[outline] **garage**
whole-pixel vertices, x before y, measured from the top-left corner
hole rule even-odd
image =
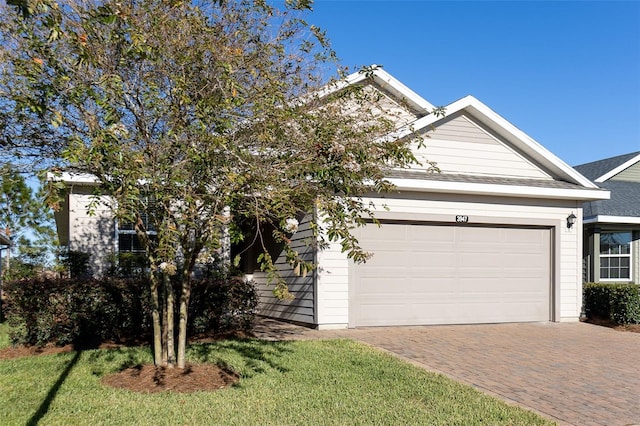
[[[350,286],[349,326],[418,325],[549,321],[551,314],[552,260],[551,229],[539,227],[521,227],[441,224],[427,223],[385,222],[380,226],[370,224],[358,230],[357,236],[363,248],[376,254],[365,264],[349,266]]]

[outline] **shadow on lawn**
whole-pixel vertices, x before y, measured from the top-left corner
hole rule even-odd
[[[272,370],[280,372],[288,372],[282,361],[283,356],[293,353],[293,341],[271,341],[249,338],[251,339],[232,339],[203,343],[191,343],[187,349],[187,364],[205,363],[214,364],[225,369],[233,371],[246,378]],[[122,371],[129,368],[152,363],[151,347],[120,347],[104,350],[87,352],[87,360],[93,364],[93,374],[100,377],[114,371]]]
[[[38,423],[48,411],[51,403],[54,400],[57,393],[62,385],[81,357],[82,351],[78,350],[60,375],[58,379],[48,392],[46,397],[36,412],[32,416],[26,424],[28,426],[36,426]]]
[[[190,345],[188,352],[188,357],[196,362],[209,362],[234,371],[239,374],[244,378],[251,377],[255,374],[263,373],[270,369],[282,372],[289,371],[278,361],[285,355],[294,351],[291,347],[293,342],[285,341],[268,341],[256,339],[240,339],[238,340],[228,340],[211,343]],[[242,366],[232,366],[223,359],[228,357],[233,358],[241,357]]]

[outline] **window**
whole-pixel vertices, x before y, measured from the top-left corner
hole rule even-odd
[[[130,222],[125,222],[118,225],[118,251],[122,253],[140,253],[145,251],[144,248],[140,242],[138,237],[134,228],[134,224]],[[152,240],[156,234],[155,230],[149,223],[149,219],[147,214],[142,214],[141,217],[146,230]]]
[[[118,246],[117,265],[117,272],[118,276],[131,277],[139,276],[149,269],[145,254],[145,250],[136,233],[133,222],[123,222],[118,224],[117,237]],[[147,214],[142,214],[141,218],[151,241],[155,239],[157,233],[153,227],[149,224],[149,219]]]
[[[608,232],[600,234],[600,280],[616,280],[623,281],[631,279],[631,242],[632,236],[631,232]]]

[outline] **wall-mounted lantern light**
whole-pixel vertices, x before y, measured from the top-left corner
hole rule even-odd
[[[577,216],[572,212],[567,218],[567,228],[572,228],[576,222],[577,218]]]

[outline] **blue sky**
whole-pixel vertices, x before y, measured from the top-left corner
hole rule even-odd
[[[325,29],[343,65],[354,67],[376,63],[433,104],[445,105],[469,94],[474,96],[522,130],[570,165],[576,165],[616,155],[640,151],[640,1],[466,1],[316,0],[313,13],[307,17],[309,21]]]

